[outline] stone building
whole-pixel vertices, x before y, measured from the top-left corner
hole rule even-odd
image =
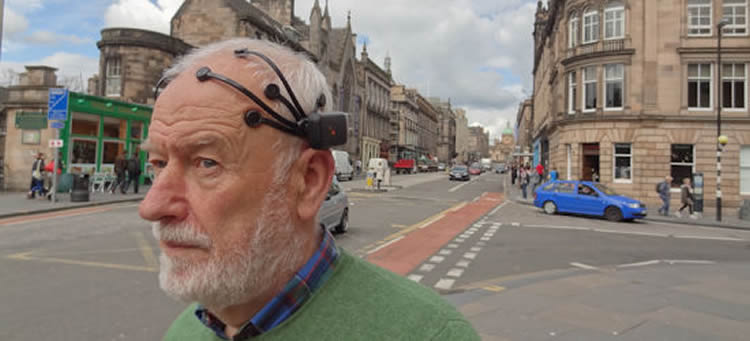
[[[437,148],[438,150],[438,158],[444,162],[450,162],[456,154],[456,135],[457,133],[456,110],[463,110],[461,109],[453,109],[450,100],[444,101],[438,98],[429,98],[432,105],[438,109],[438,135],[439,135]]]
[[[750,66],[750,40],[748,36],[748,0],[632,0],[610,1],[588,0],[555,0],[546,8],[539,2],[536,17],[534,36],[534,88],[531,137],[534,153],[547,168],[556,167],[562,179],[591,179],[597,174],[602,182],[619,192],[642,200],[654,207],[659,201],[653,187],[667,175],[674,177],[673,190],[678,192],[679,181],[697,172],[704,175],[704,202],[708,210],[714,210],[717,185],[717,108],[722,107],[721,133],[730,139],[723,152],[721,186],[724,207],[738,208],[742,200],[750,199],[750,122],[747,79]],[[717,50],[718,24],[723,17],[729,20],[722,33],[722,51]],[[717,67],[717,51],[722,54],[721,73]],[[680,195],[673,195],[675,205]]]
[[[502,132],[501,138],[496,138],[490,150],[490,158],[495,162],[504,162],[510,159],[514,148],[515,143],[514,138],[514,132],[510,127],[510,123],[508,123],[505,128]]]
[[[403,85],[394,85],[391,89],[390,95],[391,107],[391,149],[389,155],[389,161],[394,162],[400,159],[417,159],[419,156],[417,148],[419,141],[419,113],[420,109],[417,100],[418,92],[413,89],[408,89]]]
[[[455,140],[456,156],[452,159],[454,163],[463,164],[468,163],[468,137],[469,133],[468,128],[468,119],[466,116],[466,111],[461,108],[457,108],[454,110],[455,114],[456,129]]]
[[[468,162],[478,162],[482,158],[489,158],[489,133],[481,126],[472,126],[468,128],[469,133],[468,136]]]
[[[532,132],[532,127],[530,123],[531,117],[532,101],[528,99],[520,103],[516,117],[516,126],[517,136],[513,153],[514,160],[521,163],[527,162],[528,158],[524,155],[530,154],[532,145],[530,136]]]
[[[390,93],[393,82],[389,69],[383,70],[369,58],[366,45],[364,44],[358,64],[358,73],[357,78],[361,91],[363,103],[360,114],[361,119],[360,126],[362,159],[363,167],[367,167],[371,158],[383,158],[388,159],[388,154],[390,147],[390,114],[391,110]]]
[[[417,93],[417,103],[419,107],[418,126],[419,134],[418,132],[419,138],[417,150],[420,158],[424,157],[432,159],[433,158],[438,157],[438,119],[439,113],[433,105],[419,93]]]
[[[155,85],[164,69],[173,62],[175,58],[192,48],[235,37],[248,37],[273,41],[309,55],[326,77],[332,90],[331,102],[335,110],[349,113],[349,139],[346,149],[354,159],[359,158],[360,148],[359,141],[361,98],[357,91],[356,80],[355,35],[352,31],[350,17],[345,28],[333,28],[327,4],[323,10],[316,0],[310,13],[309,24],[294,15],[294,0],[255,0],[251,2],[243,0],[185,0],[171,20],[171,32],[169,36],[144,30],[116,28],[102,30],[102,40],[98,42],[100,53],[100,66],[98,78],[90,80],[89,84],[97,89],[93,94],[140,103],[148,103],[153,93]]]

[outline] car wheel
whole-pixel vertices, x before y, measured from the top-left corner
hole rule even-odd
[[[605,217],[610,221],[618,222],[622,220],[623,216],[622,213],[619,208],[611,206],[605,210]]]
[[[557,208],[556,204],[552,201],[546,201],[543,206],[544,212],[547,214],[552,215],[556,213],[557,212]]]
[[[345,209],[342,215],[340,223],[336,226],[335,231],[338,233],[345,233],[348,229],[348,209]]]

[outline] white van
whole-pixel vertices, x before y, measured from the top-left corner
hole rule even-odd
[[[339,181],[343,181],[344,179],[353,180],[353,168],[349,160],[349,156],[348,152],[335,150],[331,150],[333,155],[335,163],[335,174]]]

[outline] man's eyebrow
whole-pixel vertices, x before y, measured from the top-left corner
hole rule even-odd
[[[187,151],[199,149],[206,147],[218,146],[220,150],[225,149],[228,145],[227,141],[217,136],[211,135],[195,137],[190,137],[185,139],[181,141],[177,144],[177,149],[181,151]]]

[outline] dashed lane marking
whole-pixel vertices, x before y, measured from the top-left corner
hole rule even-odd
[[[448,248],[452,248],[454,249],[459,247],[459,245],[454,243],[452,243],[445,246]]]
[[[500,292],[505,290],[505,287],[500,286],[496,285],[489,285],[481,288],[488,291],[496,292]]]
[[[637,262],[635,263],[623,264],[616,266],[619,268],[623,268],[638,267],[643,266],[654,265],[660,263],[660,260],[648,260],[650,261]]]
[[[510,224],[514,227],[520,227],[521,224],[518,222],[513,222]]]
[[[484,241],[480,241],[475,244],[478,246],[486,246],[486,242]]]
[[[437,265],[433,264],[426,263],[421,266],[419,270],[423,272],[429,272],[433,270],[436,266]]]
[[[465,239],[463,238],[457,238],[456,237],[455,242],[461,243],[465,241]]]
[[[571,262],[570,265],[576,267],[588,270],[597,270],[600,268],[597,268],[597,267],[585,264],[576,262]]]
[[[745,239],[730,237],[720,237],[704,236],[682,235],[675,235],[674,238],[683,239],[696,239],[705,240],[726,241],[733,241],[742,242],[746,241]]]
[[[480,240],[483,241],[488,241],[491,239],[488,237],[481,237]]]
[[[464,258],[470,259],[472,260],[476,258],[477,254],[478,253],[472,252],[468,252],[463,255]]]
[[[504,207],[508,202],[507,201],[498,206],[492,211],[488,214],[490,215],[494,215],[498,211]]]
[[[407,278],[415,282],[419,283],[424,276],[420,275],[412,274],[413,275],[409,275]]]
[[[482,248],[480,247],[473,247],[469,250],[473,252],[477,252],[481,251]]]
[[[717,263],[713,261],[703,260],[664,260],[664,262],[670,264],[670,265],[679,264],[687,264],[704,265],[708,265],[715,264]]]
[[[439,254],[442,255],[448,255],[452,254],[452,250],[444,249],[443,249],[439,251]]]
[[[460,267],[464,267],[465,268],[469,266],[471,262],[467,260],[461,260],[456,263],[456,266]]]
[[[445,258],[446,257],[440,256],[433,256],[430,258],[430,262],[437,263],[441,263]]]
[[[433,286],[438,289],[447,290],[451,289],[456,280],[452,279],[446,279],[442,278]]]
[[[452,268],[446,275],[449,277],[454,277],[456,278],[461,277],[464,271],[463,269],[456,268]]]

